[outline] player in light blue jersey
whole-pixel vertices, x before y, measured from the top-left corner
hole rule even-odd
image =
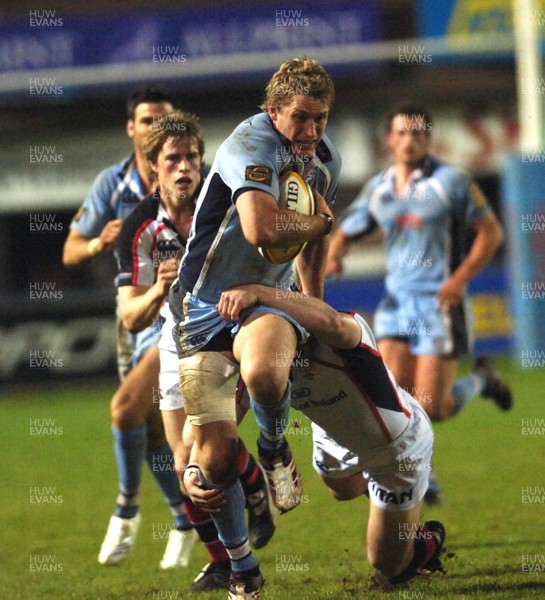
[[[321,296],[332,215],[327,203],[332,201],[336,193],[340,163],[338,152],[324,133],[334,95],[333,83],[324,69],[314,60],[305,57],[285,62],[270,80],[262,113],[249,118],[239,125],[220,147],[198,200],[191,234],[181,265],[178,283],[171,292],[169,304],[177,322],[175,333],[180,355],[180,383],[186,411],[194,430],[197,458],[202,478],[210,486],[224,489],[228,502],[222,511],[213,517],[231,558],[233,571],[230,598],[257,598],[262,584],[262,577],[248,544],[240,485],[236,479],[237,438],[234,390],[239,369],[250,391],[252,403],[261,432],[258,441],[260,458],[269,479],[277,507],[284,512],[300,504],[301,489],[299,477],[283,432],[287,423],[290,400],[289,374],[298,339],[307,337],[305,330],[286,313],[263,306],[248,309],[243,322],[235,326],[222,318],[216,306],[222,292],[229,287],[246,283],[263,283],[283,289],[293,284],[292,264],[271,264],[259,253],[258,246],[283,247],[309,242],[296,260],[299,283],[303,292],[313,296]],[[297,170],[315,191],[317,214],[309,217],[278,208],[280,175],[289,170]]]
[[[348,251],[352,242],[368,237],[376,230],[381,230],[385,240],[387,259],[386,293],[375,314],[374,329],[382,355],[400,384],[419,400],[433,420],[443,420],[455,415],[475,394],[493,398],[500,408],[507,410],[512,404],[511,391],[486,359],[477,359],[473,374],[455,381],[460,359],[471,348],[470,316],[466,290],[468,284],[492,259],[503,239],[502,229],[480,188],[467,175],[429,155],[432,121],[424,109],[405,103],[394,107],[387,119],[386,139],[393,156],[393,165],[370,180],[344,214],[332,239],[326,272],[330,275],[342,272],[342,258]],[[466,249],[471,231],[476,234],[466,254]],[[437,497],[432,486],[428,499]]]
[[[176,512],[176,525],[184,530],[192,527],[181,505],[182,498],[178,488],[176,475],[172,472],[162,473],[155,468],[158,464],[172,464],[172,453],[166,442],[164,431],[157,404],[153,403],[153,390],[158,387],[159,355],[144,354],[144,346],[129,333],[119,317],[117,323],[117,348],[118,370],[121,383],[111,401],[112,428],[119,480],[119,494],[98,559],[101,564],[109,565],[118,564],[126,559],[133,547],[140,518],[138,511],[139,499],[138,495],[143,461],[146,459],[164,496]],[[127,101],[127,135],[132,139],[134,153],[120,163],[106,169],[99,174],[73,221],[64,247],[63,260],[66,267],[82,266],[96,256],[111,252],[117,255],[117,242],[124,220],[152,189],[154,176],[144,152],[144,145],[153,125],[175,109],[169,97],[161,88],[147,85],[130,92]],[[180,557],[186,558],[189,550],[181,544],[174,546],[169,542],[180,532],[173,528],[161,565],[165,568],[180,566]],[[153,338],[152,328],[140,334],[140,340],[149,345]]]
[[[84,265],[96,256],[115,251],[123,220],[152,189],[153,175],[143,151],[143,145],[155,119],[174,109],[171,101],[164,91],[154,86],[145,86],[132,91],[127,98],[127,119],[126,130],[133,143],[133,153],[118,164],[104,169],[96,178],[82,205],[73,218],[63,251],[63,262],[66,267],[79,267]],[[118,318],[118,371],[121,381],[131,368],[132,351],[127,333]]]

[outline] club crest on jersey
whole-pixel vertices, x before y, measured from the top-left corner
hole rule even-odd
[[[272,181],[272,169],[266,166],[253,166],[251,165],[246,167],[245,176],[246,180],[260,183],[271,186]]]
[[[408,213],[404,214],[400,214],[395,217],[395,227],[399,228],[416,229],[422,229],[423,225],[423,220],[421,216],[417,214],[413,213]]]
[[[159,240],[156,247],[158,252],[162,254],[171,253],[174,257],[180,250],[180,245],[176,240],[172,239],[167,239],[165,240]]]

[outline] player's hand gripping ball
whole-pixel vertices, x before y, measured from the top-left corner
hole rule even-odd
[[[314,197],[311,189],[301,176],[296,171],[288,171],[281,176],[279,184],[280,190],[280,197],[278,203],[280,208],[307,216],[314,215],[316,210]],[[288,262],[298,255],[307,243],[303,243],[283,248],[259,247],[259,252],[270,262],[276,264],[280,264]],[[289,222],[280,222],[279,226],[286,229],[291,228],[295,231],[297,227],[302,227],[302,224],[296,221]]]

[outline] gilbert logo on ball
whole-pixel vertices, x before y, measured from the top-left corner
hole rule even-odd
[[[280,190],[280,196],[278,202],[279,207],[288,211],[308,216],[315,214],[315,201],[311,189],[301,176],[296,171],[288,171],[281,176],[279,184]],[[304,247],[305,243],[282,248],[264,247],[259,247],[259,252],[269,261],[275,264],[280,264],[288,262],[298,255]],[[282,228],[286,230],[296,231],[298,228],[302,228],[303,224],[297,221],[286,218],[279,221]]]

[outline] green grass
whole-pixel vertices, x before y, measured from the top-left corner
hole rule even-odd
[[[420,578],[406,588],[387,593],[368,590],[371,571],[366,562],[364,544],[368,502],[365,498],[341,504],[332,500],[310,466],[311,444],[308,422],[300,418],[301,428],[289,438],[304,476],[305,494],[304,505],[280,518],[277,532],[268,547],[257,552],[267,580],[262,597],[267,600],[454,598],[519,598],[545,598],[545,572],[523,572],[523,563],[537,559],[545,570],[545,504],[522,504],[522,487],[544,487],[545,435],[522,435],[521,420],[543,418],[543,374],[538,371],[516,371],[505,361],[500,364],[515,388],[516,404],[511,412],[503,415],[488,401],[474,400],[459,417],[436,427],[435,465],[445,498],[445,505],[425,509],[424,519],[438,519],[446,525],[449,557],[444,561],[447,574]],[[141,496],[142,523],[136,548],[125,564],[110,569],[98,565],[96,558],[116,496],[116,476],[109,423],[109,400],[115,384],[66,385],[15,392],[4,396],[0,406],[2,422],[1,455],[3,459],[1,520],[3,556],[0,578],[0,599],[19,600],[78,598],[84,600],[186,598],[185,590],[208,558],[202,545],[196,546],[188,569],[162,573],[158,565],[166,543],[153,537],[153,527],[170,524],[170,514],[146,471]],[[57,435],[31,435],[30,419],[53,419]],[[31,504],[30,487],[49,487],[58,504]],[[256,429],[251,418],[242,427],[243,436],[252,447]],[[41,564],[48,559],[51,571],[31,572],[31,558]],[[226,592],[191,596],[225,600]]]

